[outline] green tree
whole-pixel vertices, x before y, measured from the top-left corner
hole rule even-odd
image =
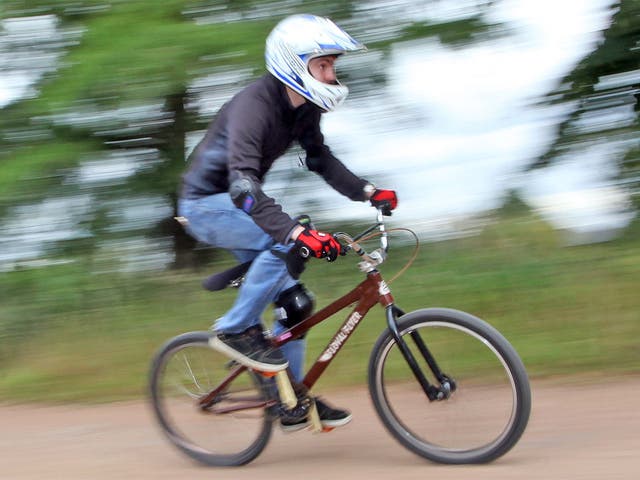
[[[67,178],[69,171],[87,159],[117,157],[118,151],[132,157],[151,150],[155,158],[124,181],[92,189],[92,207],[81,221],[96,241],[152,232],[174,236],[177,246],[193,247],[169,214],[151,229],[146,225],[125,230],[110,228],[116,215],[109,212],[110,206],[143,195],[161,197],[175,209],[177,183],[185,164],[186,137],[189,133],[204,128],[211,115],[199,112],[196,81],[212,74],[240,70],[245,72],[244,81],[263,72],[263,41],[277,19],[289,14],[310,11],[344,21],[358,31],[366,32],[370,26],[361,15],[355,16],[358,2],[330,1],[307,1],[296,4],[281,1],[161,0],[5,0],[1,13],[3,18],[43,15],[55,15],[67,40],[62,45],[66,52],[56,71],[47,71],[37,84],[37,95],[3,108],[0,124],[0,214],[10,206],[83,190],[83,186],[70,184]],[[453,44],[469,41],[476,33],[491,30],[477,15],[469,19],[435,25],[425,22],[404,24],[393,37],[368,42],[370,49],[387,49],[394,41],[432,36]],[[98,243],[82,240],[84,254],[88,254]]]
[[[77,44],[70,47],[59,70],[44,75],[38,86],[39,95],[5,108],[0,123],[3,132],[0,157],[2,172],[0,203],[4,207],[55,195],[65,195],[74,187],[60,185],[67,171],[83,160],[114,149],[134,152],[142,147],[156,151],[158,160],[128,181],[95,192],[96,205],[89,221],[93,232],[103,231],[114,216],[101,214],[104,203],[111,199],[143,194],[167,195],[175,206],[175,193],[178,176],[185,163],[185,135],[206,119],[196,118],[189,109],[188,89],[193,79],[230,64],[256,64],[262,54],[254,39],[266,35],[270,22],[264,19],[228,23],[223,17],[209,25],[198,25],[189,12],[197,6],[196,2],[170,0],[159,2],[149,0],[104,2],[87,0],[82,2],[20,1],[8,2],[3,12],[5,16],[55,14],[65,29],[83,29]],[[164,233],[180,235],[181,231],[169,222],[162,222]],[[233,9],[240,10],[246,2],[234,2]],[[210,2],[209,8],[221,2]]]
[[[618,174],[612,181],[628,190],[637,211],[640,206],[640,69],[640,0],[621,0],[612,5],[612,23],[605,32],[599,45],[577,65],[547,97],[548,102],[554,104],[563,103],[572,105],[569,115],[558,127],[556,139],[547,152],[534,163],[531,168],[547,167],[567,152],[576,153],[600,145],[610,146],[611,159],[616,162]]]

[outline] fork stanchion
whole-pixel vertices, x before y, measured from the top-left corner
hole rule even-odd
[[[292,409],[296,407],[297,403],[297,397],[294,391],[289,378],[288,374],[286,370],[281,370],[276,373],[276,381],[281,401],[287,408]]]

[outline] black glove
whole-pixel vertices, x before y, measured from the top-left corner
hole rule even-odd
[[[395,191],[391,190],[380,189],[376,189],[370,198],[370,202],[372,206],[380,209],[384,215],[390,216],[392,211],[397,207],[398,203],[398,199]]]

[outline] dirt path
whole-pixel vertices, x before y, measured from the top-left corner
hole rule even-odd
[[[112,479],[272,479],[303,478],[307,480],[336,478],[397,479],[536,479],[631,479],[640,476],[640,377],[625,377],[594,384],[586,384],[575,380],[568,382],[537,382],[533,384],[534,402],[530,424],[521,441],[508,455],[490,465],[453,467],[432,464],[406,451],[386,433],[374,413],[365,390],[332,393],[329,397],[333,403],[350,407],[356,416],[349,426],[328,434],[315,435],[305,432],[285,435],[277,431],[263,454],[249,466],[227,469],[202,467],[179,453],[160,435],[145,404],[131,403],[91,407],[54,407],[40,408],[21,406],[0,406],[0,478],[8,480],[37,479],[91,480]]]

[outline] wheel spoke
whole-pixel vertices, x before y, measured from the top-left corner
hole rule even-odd
[[[228,369],[228,359],[208,346],[209,333],[205,332],[193,332],[175,338],[163,347],[154,360],[151,375],[151,394],[156,418],[173,444],[195,459],[211,465],[240,465],[252,460],[261,452],[270,437],[272,424],[266,409],[270,404],[260,384],[260,380],[250,371],[240,371],[230,377]],[[206,398],[205,409],[201,405],[201,398]]]

